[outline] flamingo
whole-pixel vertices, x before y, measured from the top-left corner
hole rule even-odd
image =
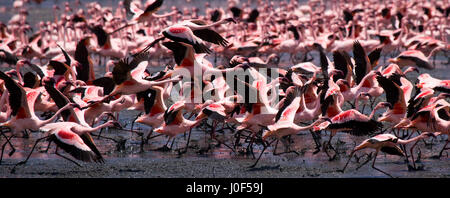
[[[190,136],[193,128],[199,124],[202,120],[207,117],[201,116],[203,117],[198,117],[193,121],[185,119],[182,114],[182,111],[185,106],[185,101],[181,101],[173,104],[165,111],[164,116],[164,124],[159,127],[154,129],[155,132],[169,136],[168,142],[177,135],[185,132],[189,129],[189,133],[186,148],[187,150],[190,139]],[[167,149],[167,144],[165,146]]]
[[[108,122],[93,128],[84,126],[73,122],[63,122],[51,123],[44,126],[40,129],[49,134],[47,136],[37,139],[31,151],[25,160],[17,163],[10,172],[14,173],[17,166],[25,164],[28,160],[33,152],[37,144],[44,139],[51,142],[55,142],[56,146],[55,154],[64,158],[74,163],[79,166],[81,165],[67,157],[64,156],[58,153],[58,148],[62,149],[76,159],[86,162],[98,162],[103,163],[104,161],[101,155],[93,142],[92,138],[89,136],[82,136],[85,134],[96,131],[102,128],[114,126],[118,126],[115,121],[110,121]]]
[[[365,140],[359,145],[354,148],[351,153],[349,159],[344,167],[341,171],[344,172],[354,153],[357,151],[367,148],[376,149],[374,159],[372,164],[372,168],[385,174],[390,177],[393,177],[390,174],[376,167],[375,168],[375,163],[379,150],[388,154],[401,156],[405,156],[405,153],[396,145],[405,145],[410,143],[419,141],[420,139],[424,139],[436,135],[428,132],[425,132],[413,138],[406,140],[402,140],[391,134],[380,134]]]
[[[301,131],[307,130],[313,127],[322,120],[318,120],[311,124],[307,126],[301,127],[294,123],[294,119],[296,115],[296,112],[300,105],[299,105],[301,98],[300,96],[302,92],[300,87],[289,87],[285,98],[283,101],[283,106],[279,110],[275,118],[275,123],[266,127],[267,130],[263,132],[262,138],[264,142],[270,137],[275,137],[278,141],[283,137],[290,135],[296,134]],[[251,167],[255,167],[265,150],[270,144],[266,145],[265,143],[260,155],[256,161]]]
[[[395,58],[393,59],[389,59],[388,61],[392,63],[394,63],[400,66],[400,67],[409,66],[414,66],[427,69],[434,69],[434,66],[429,63],[429,59],[433,54],[435,52],[440,49],[442,48],[440,46],[439,48],[435,48],[427,57],[423,54],[423,52],[416,50],[408,50],[403,52]]]
[[[371,134],[382,128],[382,123],[372,119],[374,115],[376,110],[383,107],[389,107],[391,104],[383,102],[377,105],[369,116],[360,113],[359,111],[352,109],[345,111],[343,111],[338,114],[330,119],[331,118],[324,118],[325,120],[315,125],[313,129],[314,131],[327,130],[331,132],[327,145],[331,147],[331,140],[334,135],[338,132],[347,132],[353,135],[358,136],[362,136]]]

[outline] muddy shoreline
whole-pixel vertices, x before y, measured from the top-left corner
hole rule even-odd
[[[256,168],[249,168],[254,162],[253,157],[230,153],[227,149],[221,146],[205,154],[199,154],[195,140],[188,153],[181,155],[174,151],[167,152],[149,151],[149,147],[155,148],[159,145],[146,145],[144,153],[136,152],[132,154],[115,152],[105,153],[105,164],[87,163],[82,163],[82,168],[51,153],[47,154],[35,153],[26,165],[18,167],[14,174],[10,173],[14,164],[24,159],[24,152],[18,155],[23,157],[10,158],[6,156],[0,167],[0,178],[34,178],[38,177],[61,178],[305,178],[351,178],[356,177],[383,178],[387,176],[371,168],[372,160],[357,170],[355,169],[366,160],[364,153],[369,153],[369,150],[358,154],[361,158],[359,164],[353,159],[345,173],[338,172],[344,165],[348,158],[348,153],[341,153],[335,161],[328,161],[328,157],[323,152],[313,155],[313,145],[302,148],[297,148],[299,155],[292,153],[281,155],[273,155],[271,148],[266,151]],[[450,160],[447,155],[439,159],[430,158],[442,147],[441,141],[437,141],[431,149],[421,145],[420,149],[421,155],[419,166],[424,166],[423,170],[417,171],[408,171],[407,164],[403,158],[381,154],[377,157],[376,167],[386,171],[396,177],[421,177],[446,178],[450,177]],[[137,145],[128,145],[127,150],[137,150]],[[344,149],[352,147],[351,143],[347,143]],[[298,136],[302,138],[310,138],[305,136]],[[255,150],[257,156],[260,152]],[[41,148],[46,147],[45,143]]]

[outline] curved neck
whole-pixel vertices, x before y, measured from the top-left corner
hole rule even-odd
[[[42,121],[41,120],[40,126],[43,126],[52,122],[56,119],[59,115],[60,114],[65,110],[69,108],[69,106],[64,106],[66,107],[61,108],[50,118],[46,120]]]
[[[320,122],[322,121],[319,119],[309,125],[305,126],[302,127],[297,125],[298,124],[294,124],[294,127],[296,131],[301,131],[308,130],[313,127]]]
[[[86,130],[86,132],[94,132],[98,130],[109,126],[110,124],[111,123],[107,122],[105,123],[104,123],[95,127],[91,127]]]
[[[406,144],[416,141],[421,140],[419,139],[424,139],[425,137],[421,135],[419,135],[415,137],[407,140],[398,139],[398,143],[397,141],[398,144],[404,144],[402,145]]]
[[[442,49],[445,47],[439,46],[441,47],[437,47],[433,49],[430,53],[427,58],[429,58],[427,59],[431,58],[431,56],[437,52],[437,51]]]

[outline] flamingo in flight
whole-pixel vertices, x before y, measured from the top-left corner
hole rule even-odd
[[[341,172],[344,172],[346,168],[354,154],[356,152],[360,150],[368,148],[375,149],[375,154],[374,159],[372,164],[372,168],[385,174],[390,177],[393,177],[390,174],[376,167],[375,166],[375,162],[379,151],[392,155],[405,156],[405,153],[396,145],[404,145],[424,139],[429,137],[433,137],[437,134],[425,132],[417,136],[408,140],[404,140],[400,139],[394,135],[390,134],[380,134],[365,140],[361,144],[357,146],[353,149],[347,162]]]

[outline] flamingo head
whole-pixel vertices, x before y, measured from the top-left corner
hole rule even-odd
[[[393,127],[394,128],[408,128],[412,127],[412,123],[411,120],[410,120],[406,118],[405,118],[401,120],[398,124]]]
[[[432,132],[422,132],[420,135],[420,136],[425,137],[435,137],[441,134],[439,133],[441,132],[430,133]]]
[[[386,107],[390,109],[393,109],[393,107],[391,103],[385,102],[381,102],[377,104],[377,105],[374,109],[374,110],[377,109],[381,108]]]
[[[120,124],[119,122],[112,120],[111,120],[107,122],[107,126],[110,127],[117,128],[118,129],[122,129],[123,128]]]
[[[274,131],[272,130],[270,130],[270,126],[266,126],[260,125],[261,129],[262,127],[263,132],[262,137],[263,141],[266,141],[266,139],[274,135]]]
[[[410,72],[414,72],[412,71],[419,73],[420,73],[418,69],[415,67],[411,67],[413,66],[409,67],[402,73],[406,74]]]
[[[331,119],[324,117],[319,118],[316,122],[317,123],[314,127],[313,125],[313,131],[317,132],[318,131],[326,129],[331,123]]]
[[[270,54],[272,55],[269,55],[267,59],[269,64],[271,64],[278,65],[280,61],[280,58],[278,54],[274,53]]]
[[[397,58],[390,58],[389,57],[388,62],[396,64],[399,62]]]
[[[224,19],[224,21],[229,22],[235,23],[236,24],[237,23],[235,19],[232,17]]]
[[[163,127],[159,127],[155,129],[152,131],[162,134],[164,133],[164,131]]]

